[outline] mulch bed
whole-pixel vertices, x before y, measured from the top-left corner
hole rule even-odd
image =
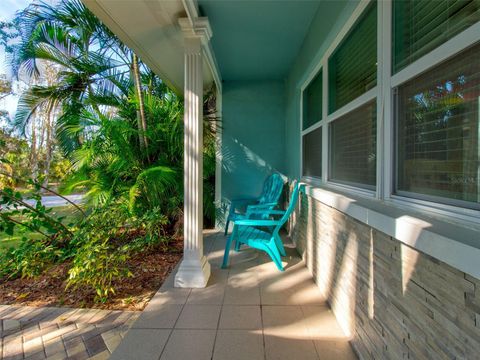
[[[16,279],[0,283],[0,304],[9,305],[40,306],[56,306],[105,309],[116,310],[142,310],[160,287],[182,257],[183,239],[175,239],[170,242],[168,249],[159,247],[141,253],[131,258],[127,264],[133,276],[119,280],[115,284],[116,294],[111,296],[109,301],[103,305],[93,301],[95,293],[87,289],[72,289],[64,290],[70,265],[68,262],[54,266],[40,276],[32,279]]]

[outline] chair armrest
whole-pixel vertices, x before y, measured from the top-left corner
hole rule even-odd
[[[246,207],[251,206],[257,202],[259,200],[256,198],[253,198],[249,199],[237,199],[231,200],[230,204],[230,208],[229,213],[234,213],[237,208],[242,207]]]
[[[277,203],[275,202],[270,202],[272,203],[267,203],[257,204],[249,205],[248,204],[247,209],[250,209],[254,210],[266,208],[266,209],[276,207],[277,205]]]
[[[248,218],[250,214],[262,213],[266,211],[271,210],[276,207],[277,203],[265,203],[267,204],[249,205],[248,205],[246,209],[246,214]]]
[[[263,220],[247,219],[244,219],[235,221],[234,227],[235,226],[275,226],[279,224],[280,222],[276,220]]]
[[[277,210],[271,209],[273,210],[267,210],[260,212],[264,215],[284,215],[286,211],[282,210]]]
[[[259,198],[250,198],[246,199],[235,199],[231,200],[231,203],[234,204],[244,204],[253,203],[259,200],[257,199]]]
[[[261,218],[265,219],[272,215],[276,215],[280,216],[285,214],[285,211],[281,210],[267,209],[256,209],[252,211],[248,210],[245,216],[250,219],[255,219],[256,216],[261,216]]]

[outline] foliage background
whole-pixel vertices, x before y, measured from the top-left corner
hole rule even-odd
[[[70,261],[68,287],[86,286],[95,291],[97,301],[106,301],[115,290],[112,284],[117,279],[131,275],[125,264],[131,255],[157,246],[168,247],[171,236],[181,236],[183,220],[183,99],[171,90],[128,48],[78,0],[62,0],[54,5],[37,0],[18,14],[12,22],[2,24],[2,42],[9,54],[12,67],[17,78],[26,79],[28,86],[21,94],[15,118],[9,120],[9,128],[0,132],[1,149],[0,206],[7,210],[0,212],[0,231],[14,234],[15,228],[22,227],[41,234],[41,238],[24,235],[18,248],[0,252],[0,277],[12,278],[37,276],[56,264]],[[215,106],[215,88],[205,95],[204,110],[204,214],[206,227],[214,224],[215,129],[219,126]],[[76,209],[83,214],[77,221],[67,224],[42,205],[41,196],[52,182],[59,182],[62,194],[80,191],[85,193],[87,210]],[[22,195],[16,188],[20,185],[29,186],[37,205],[28,207]]]

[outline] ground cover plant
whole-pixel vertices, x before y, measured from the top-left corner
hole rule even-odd
[[[51,81],[34,83],[21,95],[16,115],[10,122],[9,133],[25,136],[38,115],[47,113],[55,145],[69,164],[58,188],[50,189],[41,176],[29,177],[19,173],[13,163],[11,152],[7,151],[0,155],[0,232],[0,302],[75,304],[104,304],[137,295],[159,285],[181,256],[183,192],[183,100],[171,90],[128,48],[124,45],[78,0],[63,0],[54,5],[38,1],[30,5],[8,24],[8,40],[4,38],[15,72],[33,78],[40,77],[45,68],[54,69]],[[204,180],[205,224],[213,224],[214,217],[215,129],[218,125],[215,113],[214,89],[205,97],[204,148]],[[76,191],[84,191],[86,203],[81,207],[72,204],[66,212],[45,208],[41,200],[45,193],[66,194]],[[41,288],[36,287],[39,281],[52,290],[41,301]],[[18,190],[15,185],[19,183],[26,184],[28,192]],[[133,291],[134,283],[145,286]],[[35,199],[34,205],[26,202],[26,198]],[[154,281],[148,277],[152,272],[157,276]],[[158,261],[149,265],[146,259]],[[132,289],[124,290],[131,283]]]

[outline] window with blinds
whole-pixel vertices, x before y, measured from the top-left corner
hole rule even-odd
[[[480,0],[395,0],[393,8],[393,73],[397,72],[472,25],[480,20]]]
[[[317,75],[310,83],[304,91],[303,96],[303,131],[318,122],[322,119],[322,86],[323,88],[322,79],[322,70],[317,74]]]
[[[480,126],[480,43],[422,75],[399,87],[396,97],[397,107],[397,192],[403,195],[429,199],[440,202],[453,203],[461,203],[468,207],[480,208],[480,151],[479,140]]]
[[[322,174],[322,127],[320,127],[303,136],[303,176],[321,178]]]
[[[330,124],[330,180],[337,182],[369,189],[375,189],[376,181],[376,101],[372,101],[349,113],[337,119]]]
[[[377,4],[374,0],[368,7],[343,41],[337,48],[328,61],[329,83],[329,113],[332,113],[369,90],[376,86],[377,76]]]

